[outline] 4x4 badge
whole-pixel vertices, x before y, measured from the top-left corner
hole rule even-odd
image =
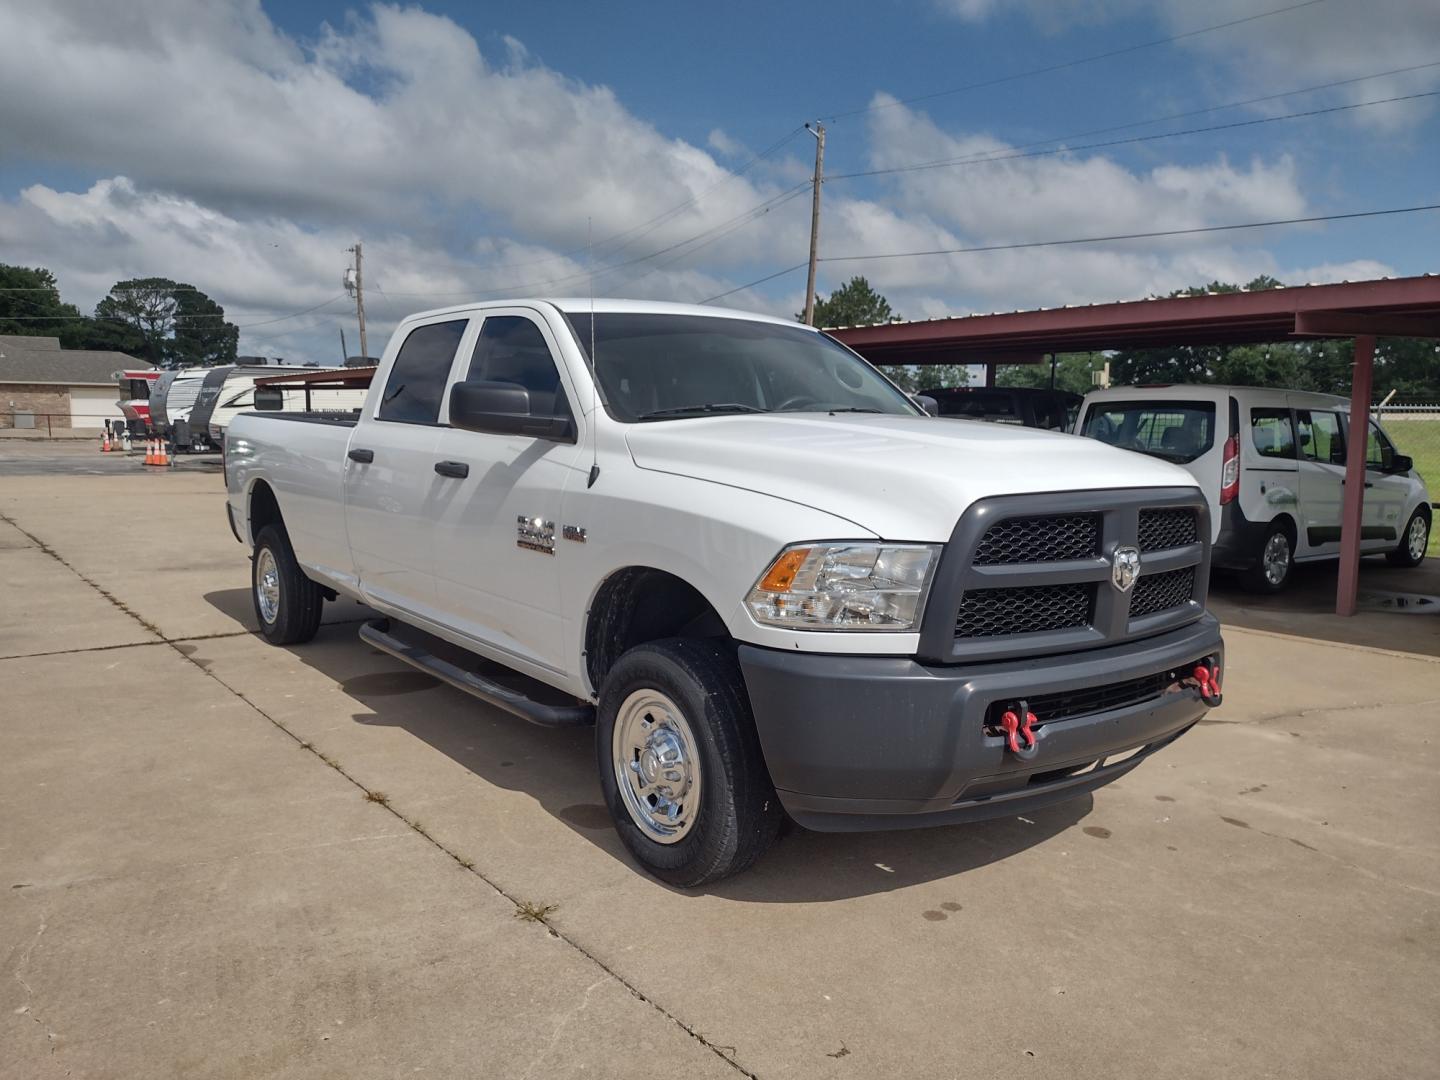
[[[1140,551],[1132,546],[1122,546],[1115,549],[1112,559],[1112,583],[1122,593],[1127,592],[1131,589],[1139,573],[1140,567]]]

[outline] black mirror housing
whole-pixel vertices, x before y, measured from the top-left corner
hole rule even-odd
[[[1407,455],[1395,453],[1390,458],[1386,471],[1395,474],[1407,474],[1414,469],[1413,458]]]
[[[449,408],[449,422],[452,427],[483,433],[521,435],[553,441],[571,443],[576,442],[575,424],[569,416],[532,415],[529,390],[515,383],[476,380],[457,383],[452,387]]]
[[[257,411],[282,411],[284,407],[284,390],[278,387],[256,387],[254,395],[254,406]]]
[[[940,410],[938,401],[935,398],[922,394],[913,395],[912,400],[926,412],[929,416],[936,417],[940,415]]]

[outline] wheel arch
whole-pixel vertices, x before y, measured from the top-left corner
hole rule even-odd
[[[285,525],[278,498],[270,484],[264,478],[255,480],[248,490],[246,502],[246,517],[250,542],[253,546],[260,531],[268,525],[277,524],[284,531]]]
[[[665,638],[705,638],[730,640],[730,633],[717,609],[698,588],[673,572],[646,565],[630,565],[613,570],[601,581],[587,608],[583,641],[585,674],[593,691],[597,693],[610,669],[624,652],[637,645]]]

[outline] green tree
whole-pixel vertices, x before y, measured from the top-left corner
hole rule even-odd
[[[0,264],[0,335],[57,336],[71,323],[83,318],[77,308],[62,301],[55,277],[47,268],[29,268]]]
[[[1055,368],[1055,388],[1079,394],[1087,393],[1094,388],[1092,373],[1103,366],[1104,358],[1102,353],[1084,352],[1061,354],[1057,357]],[[1049,363],[1019,365],[1003,365],[997,368],[996,381],[998,386],[1048,388],[1051,384],[1051,367]]]
[[[96,320],[128,330],[137,342],[134,355],[162,367],[209,365],[234,360],[239,329],[224,320],[224,307],[193,286],[158,277],[118,281],[96,307]]]
[[[173,293],[176,302],[174,335],[171,348],[172,362],[180,366],[211,366],[235,362],[238,341],[238,328],[224,320],[224,308],[204,293],[187,284],[179,284]]]
[[[831,328],[901,321],[901,316],[894,312],[885,297],[874,290],[863,276],[856,276],[826,297],[816,297],[814,320],[816,327]],[[797,321],[804,321],[801,313],[796,315]]]

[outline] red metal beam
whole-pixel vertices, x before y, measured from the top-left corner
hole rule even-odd
[[[1303,312],[1296,315],[1294,333],[1299,336],[1334,337],[1350,337],[1359,335],[1407,337],[1440,338],[1440,312],[1433,316],[1393,314],[1369,314],[1344,311],[1327,312]]]
[[[1369,411],[1373,380],[1374,335],[1363,335],[1355,337],[1349,430],[1347,434],[1347,451],[1342,514],[1341,549],[1335,613],[1342,616],[1355,615],[1357,604],[1358,580],[1366,469]]]

